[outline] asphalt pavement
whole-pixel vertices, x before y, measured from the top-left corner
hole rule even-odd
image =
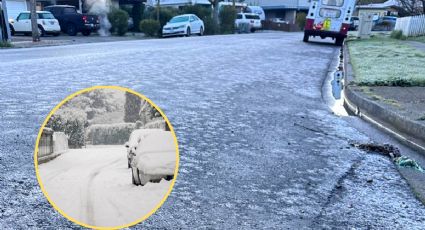
[[[1,113],[0,126],[0,217],[2,227],[22,229],[32,228],[71,229],[80,227],[60,216],[48,203],[38,187],[33,166],[33,147],[39,127],[51,109],[69,94],[81,89],[95,85],[117,85],[133,89],[145,95],[162,108],[175,128],[180,147],[180,168],[174,189],[162,208],[146,221],[134,228],[173,229],[240,229],[361,228],[422,229],[425,222],[425,206],[417,200],[407,183],[399,174],[395,165],[386,157],[361,151],[350,146],[350,141],[367,142],[373,134],[362,132],[352,126],[350,120],[335,116],[322,100],[321,89],[330,63],[338,48],[330,43],[302,43],[302,33],[260,33],[250,34],[100,43],[0,51],[0,109]]]

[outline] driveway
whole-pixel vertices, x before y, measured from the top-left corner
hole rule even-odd
[[[334,115],[322,100],[321,89],[330,61],[337,53],[337,46],[324,43],[302,43],[302,33],[257,33],[255,34],[197,37],[87,44],[32,49],[2,50],[0,57],[0,109],[2,116],[0,120],[0,187],[0,214],[5,228],[76,228],[74,224],[59,215],[47,202],[40,190],[34,175],[33,160],[33,147],[39,127],[51,109],[69,94],[81,89],[95,85],[117,85],[131,88],[144,94],[164,110],[175,129],[179,141],[181,158],[179,172],[173,192],[156,214],[135,228],[229,229],[286,228],[290,229],[309,228],[402,228],[421,229],[425,221],[425,207],[415,197],[407,184],[390,160],[380,155],[368,154],[350,146],[349,141],[366,142],[371,134],[360,132],[351,126],[351,121]]]

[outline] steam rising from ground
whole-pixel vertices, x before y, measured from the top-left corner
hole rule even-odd
[[[108,14],[110,10],[111,4],[110,0],[86,0],[86,5],[89,10],[89,13],[92,14],[98,15],[100,20],[100,28],[98,32],[100,36],[109,36],[110,34],[109,29],[110,31],[111,25],[107,17],[107,13]]]

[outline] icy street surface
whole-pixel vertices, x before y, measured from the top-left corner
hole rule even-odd
[[[89,225],[95,226],[110,227],[126,225],[135,221],[143,217],[159,204],[169,189],[171,182],[163,180],[159,183],[149,183],[144,186],[134,186],[131,182],[131,170],[127,168],[126,151],[125,146],[89,146],[89,148],[79,149],[73,149],[51,161],[39,166],[40,177],[46,191],[53,202],[64,212],[72,218]]]
[[[156,214],[134,228],[175,229],[243,229],[356,228],[425,229],[425,207],[418,201],[395,167],[387,158],[365,153],[349,146],[349,140],[367,141],[369,137],[351,127],[348,122],[333,115],[322,101],[321,88],[329,63],[337,48],[333,45],[317,43],[302,43],[302,33],[256,33],[247,35],[209,36],[93,44],[57,47],[0,51],[0,139],[0,223],[3,228],[26,229],[30,228],[65,229],[80,227],[65,219],[50,206],[40,190],[35,177],[33,162],[33,147],[39,127],[51,109],[69,94],[81,89],[95,85],[117,85],[131,88],[146,95],[162,108],[174,126],[180,145],[180,169],[173,192]]]

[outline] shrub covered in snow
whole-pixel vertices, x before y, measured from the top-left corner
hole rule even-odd
[[[87,141],[94,145],[121,145],[128,141],[131,133],[136,127],[135,123],[119,123],[117,124],[96,124],[92,125],[87,128]]]
[[[166,131],[170,130],[167,124],[163,118],[161,117],[160,117],[152,120],[145,124],[143,128],[146,129],[155,129],[168,130]]]
[[[85,127],[87,124],[87,120],[86,115],[83,111],[79,110],[75,110],[67,108],[61,108],[54,114],[50,118],[46,126],[52,129],[57,132],[63,132],[69,137],[68,144],[70,148],[80,148],[85,145]]]
[[[125,94],[124,114],[124,122],[136,122],[138,119],[139,121],[139,113],[141,106],[141,98],[133,93],[127,92]]]

